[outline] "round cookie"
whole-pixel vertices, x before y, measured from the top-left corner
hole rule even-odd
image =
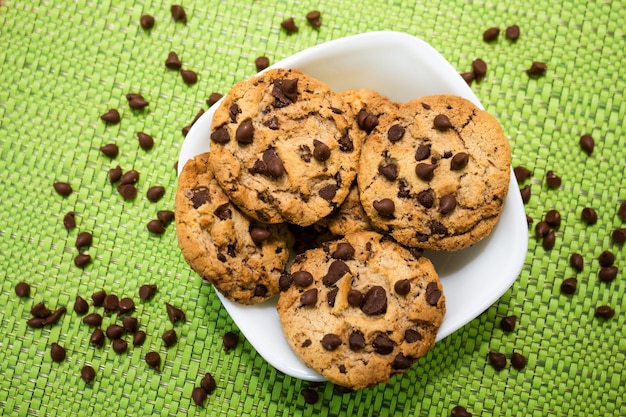
[[[508,142],[495,118],[464,98],[448,95],[425,97],[400,105],[396,114],[382,119],[364,143],[359,165],[358,180],[361,201],[365,211],[375,227],[382,232],[391,234],[400,244],[426,249],[452,251],[468,247],[486,237],[498,220],[508,189],[510,178],[511,151]]]
[[[239,211],[230,201],[214,179],[209,163],[209,152],[197,156],[186,163],[179,178],[175,201],[175,215],[178,243],[184,258],[194,271],[213,284],[215,288],[229,300],[244,304],[252,304],[264,301],[278,292],[278,280],[289,258],[289,248],[292,243],[292,237],[285,224],[268,225],[259,223]]]
[[[354,389],[360,389],[388,381],[392,375],[406,371],[419,358],[425,355],[433,345],[445,312],[445,299],[440,281],[432,263],[424,257],[414,254],[391,239],[374,232],[358,232],[296,256],[289,272],[282,277],[280,282],[281,292],[276,306],[286,339],[305,364],[336,384]]]
[[[211,130],[211,160],[217,181],[232,201],[251,217],[266,223],[288,222],[302,226],[310,225],[327,215],[344,201],[355,175],[362,141],[352,132],[354,116],[339,97],[325,84],[295,69],[272,69],[234,86],[214,114]]]

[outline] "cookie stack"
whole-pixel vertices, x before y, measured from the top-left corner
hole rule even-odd
[[[180,176],[175,205],[179,246],[187,263],[229,300],[252,305],[279,294],[277,309],[285,335],[291,347],[307,365],[335,383],[355,390],[388,381],[391,376],[404,371],[431,349],[446,309],[443,289],[432,263],[422,253],[424,249],[452,251],[468,247],[488,236],[498,219],[509,187],[511,150],[496,119],[463,98],[446,95],[425,97],[406,103],[394,103],[372,90],[332,91],[326,84],[296,69],[271,69],[232,87],[213,116],[210,140],[212,150],[187,162]]]

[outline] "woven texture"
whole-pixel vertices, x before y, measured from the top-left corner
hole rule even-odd
[[[447,416],[457,404],[478,416],[609,416],[623,414],[625,393],[626,258],[624,248],[611,243],[611,230],[626,226],[616,211],[626,196],[626,108],[625,7],[622,2],[526,1],[517,6],[472,0],[359,2],[259,1],[182,2],[188,17],[187,25],[172,20],[169,3],[158,0],[2,0],[0,7],[0,329],[0,407],[3,415],[194,415]],[[430,42],[459,72],[470,71],[473,58],[482,57],[489,66],[487,77],[472,87],[484,106],[500,120],[513,148],[513,164],[531,168],[532,196],[525,209],[535,223],[553,208],[563,216],[554,249],[547,252],[529,231],[529,247],[524,268],[510,291],[480,316],[438,344],[406,374],[385,385],[347,394],[336,393],[330,383],[313,387],[321,396],[317,403],[307,405],[299,392],[310,384],[284,375],[270,367],[244,339],[234,350],[223,351],[222,334],[238,330],[211,289],[186,266],[177,247],[174,224],[159,236],[149,234],[145,225],[159,210],[172,209],[176,182],[175,163],[184,138],[180,129],[189,124],[212,91],[225,93],[236,82],[255,74],[254,58],[266,54],[272,63],[312,45],[353,34],[384,29],[406,32]],[[116,355],[108,342],[101,350],[89,345],[90,330],[71,309],[77,294],[88,299],[98,288],[137,300],[135,315],[148,336],[144,345]],[[138,198],[125,202],[108,180],[108,170],[116,166],[141,172]],[[68,306],[68,312],[56,325],[38,330],[26,326],[32,305],[42,300],[50,308]],[[490,350],[506,353],[519,352],[529,358],[526,369],[495,371],[486,358]],[[82,231],[92,232],[91,264],[82,270],[73,265],[76,235]],[[604,250],[614,251],[620,272],[613,283],[599,282],[597,256]],[[186,86],[179,74],[162,65],[172,49],[200,77],[196,85]],[[218,387],[201,408],[192,403],[191,392],[207,371],[215,377]],[[482,32],[490,26],[504,27],[518,23],[522,36],[514,44],[501,35],[494,44],[482,41]],[[173,326],[166,318],[165,301],[184,309],[188,320]],[[130,110],[124,96],[130,92],[140,93],[151,103],[145,110]],[[150,349],[162,353],[163,369],[155,373],[142,359]],[[152,301],[139,302],[138,287],[147,283],[156,283],[160,289]],[[585,132],[596,138],[596,149],[590,157],[580,150],[577,139]],[[530,78],[524,72],[534,60],[546,62],[549,69],[544,77]],[[579,289],[572,297],[559,294],[561,280],[576,275]],[[57,364],[50,359],[50,344],[55,342],[67,347],[67,360]],[[122,122],[107,126],[98,118],[111,107],[120,109]],[[597,209],[598,223],[589,227],[580,220],[580,210],[587,206]],[[518,327],[510,334],[499,329],[499,320],[508,315],[518,315]],[[135,134],[141,130],[156,138],[153,150],[140,149]],[[549,169],[561,176],[563,184],[559,190],[548,189],[543,178]],[[153,204],[144,197],[151,185],[165,186],[165,197]],[[166,350],[159,335],[174,326],[180,341]],[[280,21],[293,15],[301,31],[290,36],[280,29]],[[583,254],[586,268],[577,275],[567,260],[574,251]],[[306,23],[306,12],[321,10],[323,25],[317,32]],[[593,317],[596,306],[607,304],[617,311],[610,321]],[[53,191],[53,182],[68,181],[75,191],[65,199]],[[80,369],[87,363],[96,369],[96,379],[89,386],[80,379]],[[111,161],[98,150],[106,143],[117,143],[120,155]],[[22,280],[31,284],[31,296],[18,299],[13,288]],[[153,14],[157,24],[148,32],[138,26],[142,13]],[[68,232],[63,226],[63,215],[74,210],[78,227]],[[103,327],[117,319],[105,314]]]

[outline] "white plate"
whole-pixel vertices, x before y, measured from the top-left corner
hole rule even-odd
[[[401,102],[431,94],[454,94],[468,99],[482,108],[480,102],[459,74],[440,54],[424,41],[403,33],[383,31],[366,33],[335,40],[306,49],[273,65],[282,68],[298,68],[310,75],[325,82],[336,91],[347,89],[368,88],[387,96],[394,101]],[[510,190],[500,219],[489,237],[470,248],[450,253],[427,253],[439,273],[444,289],[447,311],[436,340],[442,339],[460,328],[491,306],[515,281],[523,265],[527,248],[527,225],[522,200],[514,177],[511,171]],[[303,364],[289,346],[283,334],[275,307],[276,298],[255,306],[245,306],[228,301],[218,293],[220,300],[245,337],[264,359],[283,373],[308,381],[324,381],[323,377]],[[182,146],[179,158],[179,173],[187,160],[200,153],[208,151],[211,119],[219,103],[211,107],[191,128]]]

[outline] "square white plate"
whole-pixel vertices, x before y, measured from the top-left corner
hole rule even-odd
[[[417,38],[403,33],[384,31],[361,34],[335,40],[309,48],[271,66],[282,68],[296,68],[326,83],[334,90],[366,88],[376,91],[399,103],[423,96],[437,94],[452,94],[466,98],[482,108],[481,103],[455,69],[432,46]],[[441,278],[446,298],[447,311],[436,340],[442,339],[460,328],[491,306],[515,281],[525,261],[528,232],[524,208],[513,172],[508,193],[500,219],[490,235],[472,247],[452,253],[427,252]],[[311,381],[324,381],[323,377],[303,364],[289,346],[283,334],[275,307],[276,297],[256,306],[246,306],[234,303],[217,293],[222,303],[243,334],[260,355],[278,370],[294,377]],[[209,151],[211,120],[219,102],[209,109],[193,126],[186,137],[181,149],[178,168],[180,172],[186,161],[198,154]]]

